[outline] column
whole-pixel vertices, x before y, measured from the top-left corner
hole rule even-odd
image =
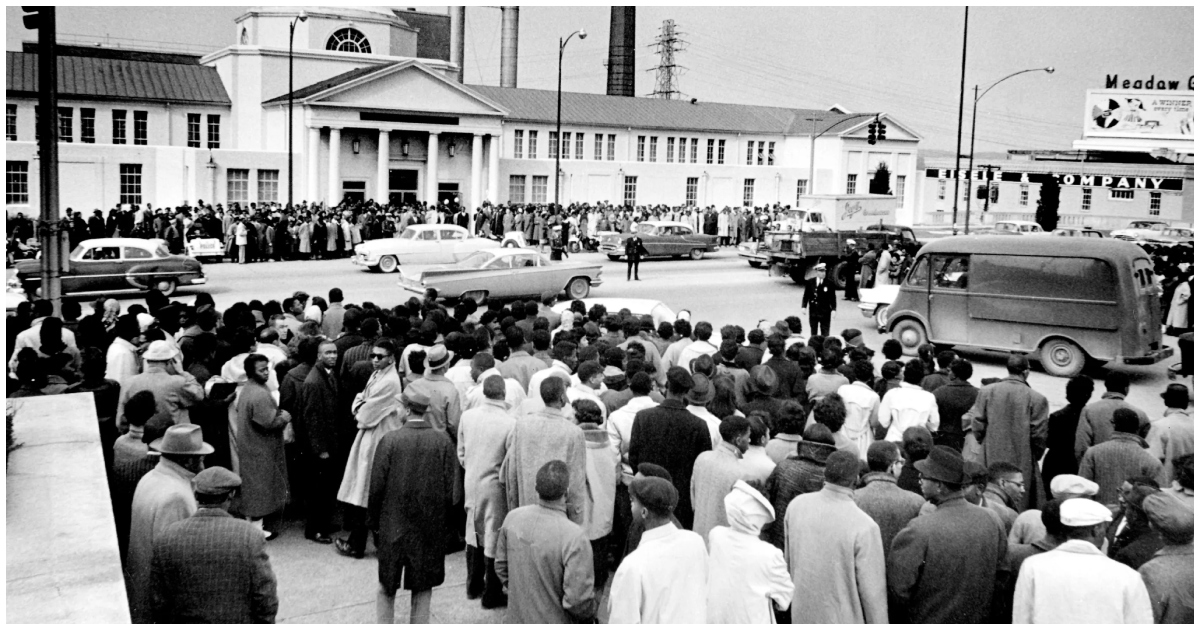
[[[481,206],[484,198],[483,191],[483,136],[480,134],[474,134],[472,138],[471,153],[471,178],[470,211],[473,213]]]
[[[438,133],[431,132],[429,135],[427,155],[426,174],[426,202],[432,206],[436,206],[438,199],[438,179],[439,137]]]
[[[327,205],[331,207],[341,202],[340,175],[340,159],[341,137],[341,128],[330,127],[330,141],[328,175],[328,188],[326,194]]]
[[[376,190],[375,201],[380,204],[386,204],[388,200],[389,190],[390,138],[388,130],[379,130],[379,144],[377,168],[377,186]]]
[[[500,195],[499,186],[499,177],[500,141],[501,143],[500,135],[496,134],[491,134],[488,140],[488,179],[487,200],[494,204],[498,204]]]
[[[305,199],[308,203],[315,204],[320,200],[319,189],[319,154],[321,142],[321,128],[311,126],[308,130],[308,136],[306,152],[307,168],[306,187],[307,193]]]

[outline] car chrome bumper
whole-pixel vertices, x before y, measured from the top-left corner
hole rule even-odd
[[[363,255],[354,255],[351,259],[352,264],[367,267],[374,266],[378,264],[378,259],[373,262],[367,257]]]
[[[592,287],[596,287],[600,286],[603,282],[602,278],[597,277],[596,278],[592,278],[590,281],[590,286]]]
[[[190,282],[193,285],[206,284],[208,279],[204,277],[192,278]]]
[[[1174,356],[1174,348],[1164,347],[1144,356],[1136,357],[1118,357],[1118,362],[1129,365],[1151,365],[1173,356]]]
[[[875,311],[878,305],[874,303],[859,303],[858,307],[862,313],[863,316],[867,318],[874,318]]]

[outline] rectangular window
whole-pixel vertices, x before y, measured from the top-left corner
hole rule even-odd
[[[134,145],[146,145],[148,142],[148,111],[133,111],[134,127]]]
[[[187,113],[187,147],[194,148],[201,148],[201,114],[197,113]]]
[[[13,104],[6,104],[6,141],[17,141],[17,105]]]
[[[655,136],[651,136],[649,140],[649,162],[657,162],[657,142],[658,138]]]
[[[1081,209],[1084,211],[1088,211],[1091,209],[1092,195],[1092,188],[1083,188],[1082,192]]]
[[[775,165],[775,142],[768,142],[767,159],[767,165],[771,166]]]
[[[756,165],[763,165],[765,156],[765,142],[760,141],[758,143],[757,160]]]
[[[528,134],[528,159],[537,159],[537,153],[538,131],[534,130],[530,130]]]
[[[67,107],[58,107],[59,141],[69,143],[73,142],[73,108]]]
[[[751,178],[744,179],[743,194],[743,205],[747,207],[752,207],[754,204],[754,186],[755,180]]]
[[[142,204],[142,164],[120,164],[119,169],[120,184],[119,193],[119,204]]]
[[[636,158],[638,162],[645,162],[645,150],[646,136],[638,136],[637,147],[637,153]]]
[[[209,114],[207,117],[207,148],[212,149],[220,149],[220,115],[216,114]]]
[[[1134,200],[1134,191],[1131,189],[1110,189],[1110,193],[1109,198],[1112,200]]]
[[[1019,205],[1028,207],[1029,203],[1029,186],[1022,184],[1019,191]]]
[[[698,155],[699,139],[695,138],[691,138],[690,155],[690,163],[697,163]]]
[[[40,140],[40,122],[41,118],[40,113],[40,106],[34,105],[35,115],[35,142]]]
[[[624,181],[624,195],[623,199],[626,206],[636,206],[637,180],[637,176],[625,176]]]
[[[554,158],[559,155],[559,139],[558,132],[552,130],[549,134],[549,157]]]
[[[726,141],[723,139],[718,141],[718,145],[717,164],[721,165],[725,164],[725,147]]]
[[[95,124],[96,110],[93,108],[80,108],[80,139],[82,143],[95,143]]]
[[[6,203],[23,205],[29,203],[28,166],[28,161],[6,161]]]
[[[532,203],[545,203],[547,200],[548,180],[548,176],[532,176]]]
[[[261,203],[264,202],[277,202],[279,198],[279,170],[257,170],[257,201]]]
[[[808,194],[808,179],[799,179],[797,182],[797,206],[801,205],[800,204],[800,198]]]
[[[673,163],[675,155],[675,137],[667,137],[666,160],[667,163]]]
[[[699,178],[695,177],[689,177],[686,181],[686,186],[685,197],[686,205],[695,207],[697,204],[697,195]]]
[[[113,144],[126,144],[126,110],[113,109],[112,112],[112,134]]]
[[[561,159],[570,159],[571,155],[571,144],[572,136],[571,132],[565,132],[562,137],[560,146],[562,152]]]
[[[514,134],[513,155],[514,159],[522,159],[524,151],[524,130],[514,130]]]
[[[707,143],[706,164],[713,164],[714,160],[715,140],[713,139],[708,139]]]
[[[846,194],[856,194],[857,180],[857,174],[847,174],[846,189]]]
[[[968,180],[962,186],[962,199],[965,203],[968,200],[970,192],[971,186]]]
[[[526,176],[522,175],[510,175],[509,203],[525,203]]]
[[[990,184],[990,203],[994,204],[998,203],[999,199],[999,186],[996,184]]]
[[[584,160],[584,140],[585,134],[581,132],[575,133],[575,160]]]
[[[1162,201],[1162,192],[1150,192],[1149,216],[1160,216]]]
[[[227,203],[238,202],[245,204],[249,202],[248,186],[249,180],[249,169],[227,169]]]
[[[906,185],[906,176],[902,175],[896,175],[896,196],[900,204],[903,204]]]
[[[594,161],[602,161],[604,158],[604,134],[594,134]]]
[[[937,197],[940,200],[944,200],[946,197],[946,192],[947,184],[945,180],[938,180]]]
[[[616,134],[610,134],[607,138],[607,161],[615,161],[615,154]]]
[[[755,143],[752,141],[748,141],[747,144],[746,165],[754,165],[754,151]]]

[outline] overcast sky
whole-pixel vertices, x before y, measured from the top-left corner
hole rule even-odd
[[[675,61],[686,68],[678,86],[688,96],[702,100],[793,107],[825,108],[836,103],[852,111],[885,111],[923,136],[922,149],[954,150],[964,21],[962,7],[919,8],[725,7],[724,6],[639,6],[637,17],[637,94],[652,92],[657,55],[652,46],[664,19],[673,19],[687,44]],[[1054,66],[1055,74],[1031,73],[1011,79],[980,100],[976,152],[1039,148],[1067,149],[1083,130],[1085,90],[1104,88],[1107,74],[1134,79],[1162,78],[1186,83],[1194,73],[1194,7],[973,7],[968,36],[964,152],[970,128],[971,86],[982,87],[1018,69]],[[145,42],[142,46],[193,46],[196,52],[220,49],[235,42],[233,19],[245,11],[243,6],[202,7],[59,7],[59,35],[65,40]],[[564,59],[564,90],[604,93],[609,11],[608,7],[525,6],[520,16],[518,87],[555,89],[557,38],[582,27],[589,38],[569,42]],[[497,85],[499,80],[500,16],[497,8],[474,6],[467,9],[466,83]],[[7,49],[16,51],[34,32],[22,30],[19,6],[6,6]],[[446,7],[423,7],[441,13]]]

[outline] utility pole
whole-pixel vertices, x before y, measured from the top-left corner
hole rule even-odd
[[[23,20],[25,28],[38,31],[38,77],[40,117],[38,121],[39,189],[40,204],[39,237],[41,245],[41,298],[51,300],[56,317],[61,315],[61,275],[64,252],[61,240],[64,233],[59,222],[59,172],[58,145],[59,137],[56,29],[56,9],[51,6],[23,7]]]
[[[957,226],[958,206],[960,200],[959,191],[961,176],[961,165],[962,123],[965,93],[965,77],[967,58],[967,40],[969,20],[969,7],[964,7],[963,47],[960,80],[960,101],[958,111],[958,128],[956,140],[955,177],[954,194],[952,208],[952,231],[955,236],[958,232]]]
[[[984,218],[989,210],[990,202],[993,192],[993,184],[992,171],[995,167],[989,164],[984,168],[986,169],[985,174],[986,196],[984,201],[983,214],[980,218],[980,224],[984,224]]]
[[[670,100],[682,98],[684,94],[679,90],[679,78],[686,69],[676,64],[675,53],[685,51],[687,42],[679,38],[685,33],[677,31],[675,22],[671,18],[664,21],[660,32],[651,48],[657,48],[659,56],[659,65],[647,70],[656,72],[655,86],[654,90],[649,96]]]

